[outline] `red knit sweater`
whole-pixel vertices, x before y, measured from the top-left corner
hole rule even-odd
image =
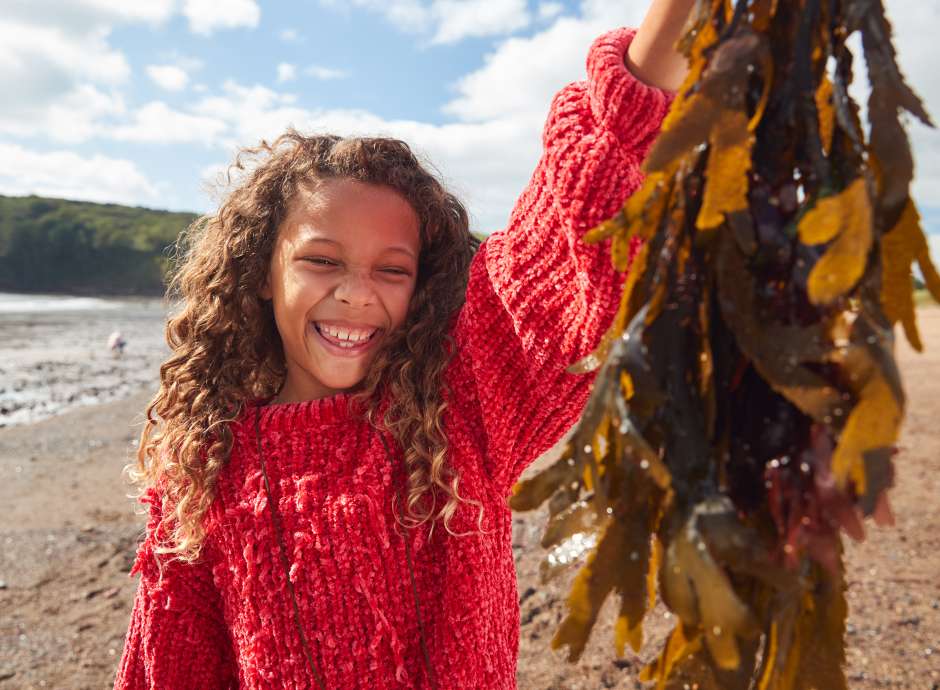
[[[642,179],[638,168],[671,102],[669,94],[638,82],[623,64],[633,31],[621,28],[599,37],[588,52],[586,81],[568,85],[555,96],[543,133],[544,154],[512,212],[507,228],[488,237],[472,262],[466,303],[455,323],[456,354],[445,375],[451,391],[444,420],[452,465],[460,477],[460,494],[483,503],[483,534],[476,529],[477,510],[462,505],[452,522],[455,537],[438,525],[429,539],[427,526],[408,531],[431,665],[439,688],[502,689],[515,687],[519,615],[507,495],[524,467],[554,444],[579,419],[594,377],[567,375],[564,367],[593,350],[616,310],[624,278],[611,267],[608,242],[589,246],[579,240],[586,230],[612,215]],[[429,688],[401,531],[392,513],[393,473],[380,439],[359,419],[347,393],[313,401],[261,406],[261,424],[266,466],[280,515],[300,616],[315,661],[330,689]],[[314,688],[296,626],[261,473],[253,427],[254,401],[232,426],[235,442],[207,517],[207,538],[198,564],[165,564],[161,580],[151,548],[159,507],[151,504],[151,522],[131,573],[141,575],[115,689]]]

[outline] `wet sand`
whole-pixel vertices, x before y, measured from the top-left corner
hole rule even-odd
[[[0,610],[0,688],[111,688],[129,618],[136,580],[127,576],[144,524],[120,476],[121,468],[132,457],[144,407],[152,389],[143,389],[127,399],[76,408],[52,419],[0,429]],[[897,688],[940,688],[940,502],[940,437],[935,420],[940,416],[940,309],[921,309],[920,324],[928,352],[918,356],[904,343],[899,344],[899,356],[910,400],[897,463],[898,479],[891,497],[899,523],[893,529],[870,528],[867,542],[848,546],[850,622],[847,637],[849,687],[854,689]],[[661,607],[650,616],[644,653],[615,659],[612,640],[613,602],[609,602],[579,664],[567,665],[561,652],[550,652],[549,641],[564,613],[564,601],[572,573],[544,587],[538,583],[538,565],[543,555],[538,543],[545,515],[538,511],[514,517],[514,542],[522,616],[518,678],[519,690],[564,689],[641,688],[635,677],[641,662],[648,659],[673,622]]]

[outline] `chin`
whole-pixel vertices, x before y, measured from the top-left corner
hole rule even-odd
[[[329,376],[317,377],[318,381],[324,386],[332,390],[340,392],[352,392],[353,389],[357,389],[361,387],[366,377],[365,372],[357,376]]]

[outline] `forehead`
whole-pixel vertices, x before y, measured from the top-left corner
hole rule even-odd
[[[393,245],[409,248],[416,257],[420,246],[420,222],[414,209],[404,197],[390,187],[369,184],[348,179],[322,181],[315,189],[302,189],[291,202],[281,233],[293,243],[306,243],[321,239],[327,239],[346,248],[377,248]]]

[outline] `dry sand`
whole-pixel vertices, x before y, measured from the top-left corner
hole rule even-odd
[[[132,455],[148,393],[140,393],[128,399],[82,408],[34,424],[0,429],[0,675],[0,688],[110,688],[129,618],[136,582],[127,575],[144,522],[127,493],[119,471]],[[870,528],[867,542],[848,546],[850,621],[847,635],[849,688],[858,689],[893,688],[940,689],[940,478],[940,400],[936,395],[940,372],[940,309],[928,308],[920,311],[920,323],[928,351],[918,356],[902,341],[898,352],[909,395],[908,412],[897,459],[898,483],[890,496],[899,521],[894,529]],[[514,517],[514,540],[522,613],[518,682],[521,690],[550,689],[641,688],[635,677],[641,659],[647,659],[673,623],[660,608],[650,616],[647,647],[641,657],[614,658],[609,606],[578,665],[567,665],[562,654],[549,651],[548,643],[562,615],[569,576],[542,588],[538,583],[539,537],[544,515],[537,511]]]

